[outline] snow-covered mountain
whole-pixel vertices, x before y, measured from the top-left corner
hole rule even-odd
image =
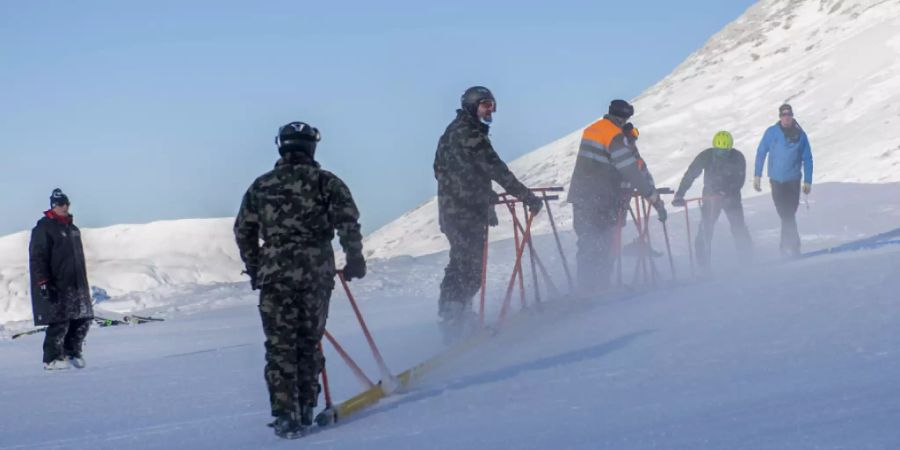
[[[206,284],[247,280],[241,273],[243,265],[239,258],[232,231],[233,219],[191,219],[189,220],[163,221],[140,225],[119,225],[97,229],[83,229],[83,240],[90,284],[105,290],[114,297],[133,292],[142,292],[163,286],[194,284]],[[25,231],[0,238],[0,322],[30,319],[31,315],[30,293],[28,270],[28,243],[30,232]]]
[[[776,122],[778,105],[791,102],[798,120],[810,136],[815,160],[814,182],[829,181],[875,183],[900,181],[900,106],[900,0],[763,0],[746,11],[742,16],[724,28],[668,75],[634,100],[636,114],[632,121],[641,131],[639,146],[660,186],[675,186],[693,157],[708,146],[715,131],[723,129],[733,132],[737,148],[743,151],[752,165],[755,149],[766,127]],[[436,204],[434,198],[371,234],[366,241],[367,254],[376,257],[429,254],[448,247],[438,229]],[[510,163],[512,170],[530,186],[568,186],[574,164],[581,128]],[[561,203],[558,216],[563,228],[571,227],[571,209]],[[495,228],[494,239],[510,238],[509,226]],[[547,232],[550,226],[544,219],[535,222],[536,232]]]
[[[815,181],[878,183],[900,181],[900,136],[895,131],[900,123],[900,1],[763,0],[712,38],[668,76],[634,100],[637,112],[633,122],[642,130],[639,145],[660,186],[674,186],[695,154],[706,147],[717,129],[728,129],[735,135],[736,145],[751,159],[763,130],[776,120],[778,105],[789,100],[811,139],[816,162]],[[84,231],[90,281],[121,302],[124,294],[135,308],[151,306],[140,302],[157,295],[147,291],[175,286],[245,281],[231,231],[232,218],[157,222],[144,225],[123,225]],[[364,248],[368,256],[384,259],[402,255],[422,255],[440,252],[448,246],[438,229],[436,204],[433,198],[367,237]],[[27,269],[28,231],[0,238],[0,323],[31,318]],[[510,167],[530,186],[568,186],[581,129],[515,160]],[[809,200],[820,208],[843,208],[850,198],[828,198],[828,192],[844,193],[818,185]],[[571,225],[571,209],[561,202],[552,205],[560,227],[567,230]],[[492,240],[511,238],[509,225],[491,229]],[[549,223],[542,217],[535,221],[536,234],[549,232]],[[878,210],[876,205],[857,212],[868,213]],[[896,185],[882,192],[896,192]]]

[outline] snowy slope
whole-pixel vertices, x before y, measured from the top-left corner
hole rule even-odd
[[[790,100],[811,137],[816,161],[816,184],[810,203],[827,209],[854,208],[857,214],[876,214],[881,206],[846,197],[832,198],[822,181],[890,182],[900,180],[900,135],[894,133],[900,113],[900,1],[762,1],[716,35],[667,77],[634,100],[638,113],[634,120],[641,130],[641,148],[660,186],[673,186],[693,156],[707,145],[710,137],[716,129],[727,128],[735,134],[737,145],[751,159],[762,130],[775,120],[776,108],[783,100]],[[84,232],[91,283],[120,300],[116,310],[153,308],[167,296],[204,284],[244,280],[231,233],[231,218],[161,222],[145,225],[123,225]],[[384,259],[400,255],[424,255],[446,250],[447,242],[438,229],[436,204],[432,199],[366,237],[365,250],[368,256]],[[30,319],[27,273],[27,232],[0,237],[0,323]],[[511,163],[512,170],[531,186],[568,186],[580,134],[580,129]],[[559,226],[569,230],[572,211],[563,203],[553,203]],[[492,240],[511,239],[510,227],[506,223],[492,230]],[[535,223],[536,234],[549,232],[549,222],[542,216]],[[751,222],[751,233],[770,233]],[[762,197],[759,210],[772,207]],[[849,212],[839,220],[852,220]]]
[[[263,345],[255,299],[245,285],[224,285],[171,299],[176,303],[195,304],[197,297],[230,298],[230,307],[210,306],[187,313],[168,310],[168,322],[91,330],[86,349],[89,368],[79,372],[41,373],[39,335],[0,343],[0,450],[31,448],[154,449],[158,448],[213,449],[307,448],[374,449],[549,449],[670,449],[897,448],[900,393],[900,297],[894,294],[900,287],[900,251],[896,247],[720,273],[717,279],[626,299],[597,299],[592,303],[552,308],[519,323],[449,366],[432,373],[409,392],[333,428],[291,443],[278,440],[265,425],[269,418],[263,376]],[[410,289],[432,290],[441,265],[429,258],[398,258],[359,285],[358,300],[390,366],[397,372],[435,353],[440,349],[433,301],[417,296],[384,295],[407,282]],[[328,327],[371,375],[377,373],[345,299],[335,294]],[[327,345],[331,384],[338,401],[359,391],[359,385]],[[494,279],[501,278],[509,267],[491,269]],[[774,246],[769,237],[758,242],[762,248]],[[881,218],[873,227],[884,228],[890,222]],[[379,286],[378,294],[365,288],[371,282]]]
[[[232,229],[233,219],[194,219],[188,220],[164,221],[141,225],[119,225],[98,229],[83,229],[83,242],[91,286],[103,288],[113,297],[134,292],[143,292],[164,286],[189,285],[240,281],[247,279],[240,274],[244,267],[240,261],[234,241]],[[28,243],[30,232],[22,232],[0,238],[0,323],[31,318],[28,269]]]
[[[665,78],[635,99],[636,116],[632,119],[641,132],[639,146],[659,185],[675,187],[693,157],[708,146],[715,131],[726,128],[734,134],[737,148],[743,151],[752,165],[756,147],[765,129],[777,120],[777,106],[786,101],[792,103],[798,120],[810,136],[815,160],[815,183],[827,181],[877,183],[900,180],[900,136],[895,132],[900,124],[900,2],[868,0],[762,0],[714,36]],[[436,204],[432,199],[370,235],[366,241],[369,255],[384,258],[399,255],[421,255],[445,249],[448,245],[438,231]],[[511,162],[510,167],[528,186],[568,186],[581,131],[577,131]],[[563,227],[571,227],[571,210],[563,207],[559,217]],[[538,224],[538,232],[547,232],[547,223]],[[606,110],[598,106],[598,119]],[[598,99],[598,105],[605,105],[608,100]],[[501,149],[504,142],[494,142]],[[501,233],[496,238],[509,238]]]

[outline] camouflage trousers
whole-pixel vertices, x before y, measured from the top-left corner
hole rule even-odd
[[[55,360],[70,356],[81,356],[83,349],[83,343],[89,330],[93,318],[82,318],[51,323],[46,330],[43,346],[43,363],[49,363]]]
[[[265,344],[266,354],[265,377],[269,393],[272,415],[293,414],[299,416],[301,406],[316,406],[320,389],[318,378],[326,361],[319,347],[325,328],[332,287],[320,286],[313,289],[296,289],[280,284],[264,285],[261,291],[259,308],[266,340]]]
[[[442,318],[450,319],[470,308],[472,297],[480,290],[484,242],[486,230],[486,224],[475,221],[465,221],[451,224],[446,221],[442,226],[442,230],[450,243],[449,262],[445,269],[444,277],[440,285],[439,314]]]
[[[575,203],[573,207],[573,227],[577,237],[577,251],[576,255],[577,271],[577,285],[579,295],[587,296],[594,295],[609,288],[610,280],[614,263],[613,247],[617,224],[617,210],[603,210]]]

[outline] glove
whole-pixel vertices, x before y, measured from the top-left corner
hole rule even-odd
[[[364,278],[366,274],[366,262],[364,258],[360,253],[356,255],[348,255],[346,263],[342,271],[344,276],[347,281],[350,281],[355,278],[360,279]]]
[[[498,216],[497,216],[495,208],[491,206],[488,212],[488,224],[490,227],[494,227],[498,225],[499,223]]]
[[[811,190],[811,183],[803,183],[802,186],[802,192],[807,195],[810,194]]]
[[[527,198],[526,198],[524,202],[528,208],[531,214],[535,215],[539,213],[543,206],[543,200],[532,194]]]
[[[753,187],[755,191],[760,192],[762,191],[761,186],[761,177],[757,176],[756,175],[753,179]]]
[[[658,221],[665,222],[667,219],[667,212],[665,208],[664,203],[661,199],[655,203],[653,205],[656,210],[658,217]]]
[[[672,206],[677,207],[683,207],[687,204],[686,203],[683,197],[677,196],[676,196],[671,203]]]
[[[51,292],[51,288],[48,283],[44,283],[39,286],[39,293],[42,299],[46,301],[51,303],[55,303],[57,299]]]
[[[659,221],[664,222],[667,220],[667,212],[664,205],[664,201],[660,198],[658,192],[654,192],[654,194],[647,199],[650,200],[652,205],[655,209],[657,213]]]
[[[258,270],[257,266],[246,266],[246,269],[241,273],[246,274],[250,277],[250,284],[252,290],[257,290],[258,288],[257,282]]]

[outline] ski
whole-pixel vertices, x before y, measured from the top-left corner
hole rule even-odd
[[[157,322],[161,322],[165,320],[165,319],[146,316],[132,315],[123,316],[123,320],[127,322],[136,323]]]
[[[142,324],[152,322],[161,322],[165,319],[145,316],[130,315],[124,317],[120,320],[96,316],[93,319],[94,323],[101,327]],[[45,326],[25,331],[19,332],[11,335],[11,339],[17,339],[22,337],[41,333],[46,331],[47,327]]]
[[[40,327],[34,329],[14,334],[11,337],[11,339],[16,339],[21,337],[35,334],[40,333],[46,331],[47,327]]]
[[[122,325],[130,325],[130,323],[126,321],[122,320],[105,318],[96,315],[93,319],[96,324],[101,327],[117,326]]]

